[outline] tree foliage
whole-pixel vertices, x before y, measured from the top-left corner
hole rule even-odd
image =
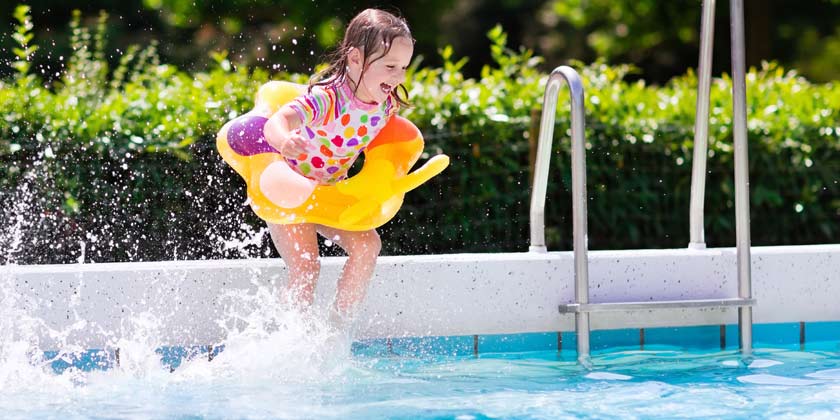
[[[242,181],[221,160],[215,150],[215,133],[223,123],[251,109],[257,87],[269,79],[303,82],[308,76],[233,66],[225,53],[214,54],[212,69],[190,73],[162,61],[154,44],[128,47],[115,67],[110,64],[104,14],[91,26],[83,25],[80,12],[71,20],[71,55],[58,78],[49,83],[30,67],[16,66],[13,75],[0,83],[0,217],[10,223],[0,233],[0,260],[29,263],[250,257],[272,255],[263,224],[248,209]],[[468,60],[443,47],[440,67],[413,63],[409,76],[412,107],[404,113],[424,132],[427,154],[444,151],[454,163],[442,174],[410,194],[397,218],[382,228],[386,254],[525,250],[528,236],[529,160],[547,74],[539,69],[543,59],[527,48],[510,49],[507,34],[498,26],[487,33],[493,63],[483,65],[477,78],[462,71]],[[633,67],[575,63],[585,84],[590,247],[597,249],[684,247],[686,242],[696,80],[692,71],[658,87],[626,79]],[[815,84],[770,62],[747,73],[753,245],[837,242],[840,213],[840,166],[840,84]],[[711,247],[734,244],[730,80],[724,75],[712,85],[706,215],[707,241]],[[547,213],[548,245],[553,249],[569,249],[571,238],[568,141],[569,111],[563,94],[558,110]],[[17,15],[18,47],[23,51],[36,45],[24,11]]]
[[[550,8],[543,20],[549,30],[545,36],[549,38],[556,35],[570,37],[570,43],[583,43],[589,48],[589,53],[578,50],[578,59],[591,60],[600,57],[612,62],[629,62],[642,68],[647,79],[663,81],[697,64],[702,2],[695,0],[550,0]],[[761,61],[778,61],[788,66],[803,69],[812,79],[826,81],[840,78],[840,70],[836,64],[840,61],[840,31],[836,18],[840,13],[840,2],[836,0],[813,0],[798,2],[783,0],[745,0],[746,46],[748,65],[759,65]],[[729,2],[717,2],[716,12],[715,67],[718,73],[729,68]],[[556,52],[546,51],[553,57]]]
[[[256,66],[275,71],[308,72],[341,36],[345,23],[360,9],[373,6],[398,11],[408,19],[417,42],[415,51],[431,65],[442,64],[436,50],[450,44],[456,54],[471,57],[463,72],[476,78],[483,65],[493,63],[484,34],[497,24],[503,24],[512,44],[527,46],[545,58],[543,71],[573,59],[589,62],[601,59],[613,64],[629,63],[641,70],[637,76],[661,84],[697,65],[701,0],[429,0],[421,2],[398,0],[385,2],[325,0],[321,1],[261,0],[92,0],[72,3],[56,0],[28,0],[38,36],[57,40],[48,54],[35,54],[31,65],[48,77],[62,71],[61,57],[70,56],[66,22],[73,8],[79,8],[84,16],[95,16],[99,9],[109,10],[108,36],[121,46],[159,41],[159,52],[164,61],[191,72],[207,69],[215,63],[208,57],[208,51],[228,51],[230,60],[237,65]],[[775,61],[788,68],[797,68],[810,80],[825,81],[840,79],[840,33],[836,18],[840,13],[839,0],[745,0],[748,65],[759,66],[762,61]],[[728,2],[717,1],[714,71],[717,75],[729,70]],[[0,20],[0,61],[14,61],[11,21]],[[11,16],[15,2],[0,3],[0,16]],[[6,67],[0,65],[0,77],[10,74]],[[115,55],[108,60],[113,63],[120,59]]]

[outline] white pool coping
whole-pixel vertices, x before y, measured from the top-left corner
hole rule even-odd
[[[104,347],[129,327],[131,317],[154,316],[161,345],[213,344],[224,341],[224,329],[217,323],[226,308],[220,298],[224,293],[239,289],[253,293],[259,285],[274,287],[285,280],[285,267],[280,259],[254,259],[24,266],[10,265],[0,267],[0,284],[13,284],[16,306],[28,316],[44,320],[42,347],[61,340],[90,348]],[[436,336],[513,333],[574,330],[573,315],[558,313],[557,305],[574,300],[572,252],[522,253],[422,255],[380,257],[366,300],[356,322],[357,337]],[[590,251],[590,302],[606,302],[736,297],[737,287],[734,247],[702,250],[685,249]],[[840,244],[752,248],[752,274],[755,323],[840,321]],[[724,309],[676,309],[592,314],[592,329],[600,329],[729,324],[737,323],[736,308]],[[317,292],[319,305],[323,306],[331,297],[344,258],[332,257],[323,259],[322,275]],[[67,337],[52,336],[49,331],[70,331]]]

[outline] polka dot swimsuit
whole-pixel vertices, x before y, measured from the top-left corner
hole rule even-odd
[[[343,82],[330,85],[313,87],[310,92],[297,98],[289,104],[297,113],[302,123],[300,130],[302,137],[310,142],[310,151],[300,155],[293,159],[288,156],[286,160],[292,169],[304,176],[324,184],[333,184],[347,177],[347,172],[361,153],[384,126],[388,119],[396,110],[396,101],[391,97],[381,104],[371,104],[365,103],[356,98],[348,84]]]

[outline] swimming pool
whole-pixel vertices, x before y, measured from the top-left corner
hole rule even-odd
[[[557,350],[557,333],[448,337],[363,340],[352,345],[346,336],[333,334],[329,327],[284,314],[272,332],[251,329],[233,337],[222,350],[199,348],[152,349],[140,339],[123,341],[119,365],[111,352],[88,352],[80,357],[49,360],[5,352],[0,374],[0,410],[5,418],[405,418],[513,419],[560,418],[754,418],[758,417],[833,418],[840,414],[840,341],[798,341],[794,325],[757,325],[758,341],[752,358],[744,361],[735,347],[718,348],[713,327],[650,330],[645,346],[626,344],[639,337],[631,330],[604,331],[593,338],[592,370],[580,367],[573,348]],[[821,323],[808,326],[817,339],[840,333],[839,323]],[[679,337],[682,347],[656,343],[668,336]],[[574,336],[561,334],[563,341]]]
[[[558,313],[557,304],[572,300],[572,256],[569,252],[382,257],[354,332],[354,341],[331,333],[328,327],[280,310],[275,290],[285,274],[278,260],[207,261],[0,267],[0,412],[3,418],[560,418],[786,417],[832,418],[840,414],[840,373],[838,305],[840,246],[754,247],[755,307],[753,358],[741,364],[735,313],[726,309],[617,312],[593,316],[591,371],[576,362],[576,340],[571,316]],[[597,251],[590,253],[593,300],[723,296],[731,294],[734,254],[731,249]],[[316,307],[324,308],[343,259],[325,258]]]
[[[331,333],[328,327],[279,310],[275,289],[286,274],[278,260],[207,261],[0,267],[0,411],[4,418],[556,418],[786,417],[832,418],[840,414],[839,308],[836,303],[840,245],[796,247],[753,247],[756,306],[753,357],[741,364],[734,313],[725,309],[617,312],[593,317],[592,371],[577,365],[572,318],[559,313],[556,304],[572,300],[572,257],[570,252],[382,257],[354,332],[355,341]],[[597,251],[590,253],[593,300],[708,297],[731,295],[734,254],[731,249]],[[343,259],[325,258],[316,306],[323,309]]]

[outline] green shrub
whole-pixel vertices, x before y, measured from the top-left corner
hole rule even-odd
[[[266,72],[233,66],[223,53],[212,54],[217,65],[207,71],[189,74],[158,61],[155,45],[127,47],[113,69],[107,64],[103,14],[93,31],[80,25],[78,12],[71,21],[73,54],[57,82],[48,85],[25,64],[35,51],[26,9],[19,9],[17,74],[10,80],[0,81],[0,105],[5,111],[0,123],[0,215],[12,222],[0,234],[1,260],[25,263],[146,260],[181,258],[226,258],[272,254],[261,223],[246,207],[243,184],[215,153],[215,133],[224,122],[251,109],[256,88],[269,79],[305,81],[307,75]],[[438,68],[423,67],[418,59],[411,68],[409,87],[412,106],[403,113],[423,130],[428,154],[443,152],[452,156],[452,165],[441,175],[410,194],[397,218],[382,228],[386,253],[409,253],[515,251],[527,249],[530,190],[529,159],[547,75],[539,69],[542,61],[528,50],[510,51],[501,27],[489,32],[494,64],[485,66],[479,79],[466,78],[461,71],[466,59],[455,59],[448,47],[441,51],[444,64]],[[625,81],[631,67],[575,63],[585,84],[590,247],[596,249],[683,247],[688,243],[688,218],[696,79],[691,72],[661,87]],[[840,197],[837,177],[840,148],[840,88],[835,84],[813,84],[771,63],[748,73],[750,163],[753,245],[836,242],[840,217]],[[715,79],[712,89],[706,209],[706,236],[709,247],[734,245],[734,200],[729,79]],[[561,91],[546,217],[550,249],[571,248],[568,95]]]
[[[529,191],[528,152],[529,123],[539,115],[528,111],[541,106],[546,75],[535,69],[540,60],[525,50],[515,52],[504,49],[504,37],[498,28],[490,33],[496,66],[486,66],[480,80],[466,80],[458,71],[463,62],[452,62],[447,50],[442,53],[446,63],[439,69],[422,69],[415,74],[412,92],[418,106],[407,114],[432,138],[431,144],[456,158],[448,174],[437,180],[438,190],[424,188],[412,194],[411,203],[437,202],[435,206],[423,205],[422,223],[411,222],[417,216],[402,214],[407,225],[436,227],[419,241],[411,242],[411,229],[392,228],[416,249],[419,242],[424,250],[434,251],[437,244],[452,244],[442,248],[475,251],[526,249],[528,237]],[[575,64],[585,84],[589,228],[589,245],[596,249],[683,247],[688,243],[688,223],[697,79],[691,72],[661,87],[624,81],[632,67]],[[749,70],[748,85],[752,237],[755,245],[823,243],[836,241],[840,216],[838,172],[840,86],[833,84],[815,85],[769,62],[760,69]],[[706,186],[706,240],[710,246],[734,246],[734,202],[730,80],[726,76],[715,80],[711,94],[708,175]],[[568,93],[561,91],[546,215],[549,248],[571,248],[571,193]]]

